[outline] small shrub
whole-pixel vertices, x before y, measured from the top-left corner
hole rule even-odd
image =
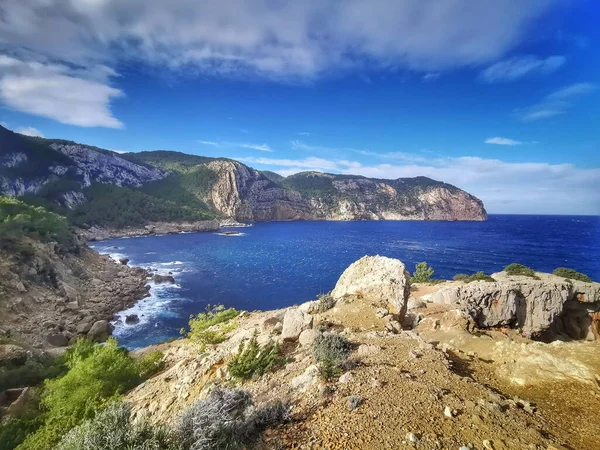
[[[248,391],[236,389],[226,390],[215,388],[207,398],[196,402],[182,414],[177,429],[178,435],[183,438],[185,447],[197,450],[211,450],[218,449],[239,450],[251,447],[267,427],[289,420],[289,407],[281,402],[254,407],[251,395]]]
[[[564,268],[561,267],[554,270],[553,275],[566,278],[572,280],[576,280],[586,282],[592,282],[591,278],[587,275],[576,271],[572,269]]]
[[[246,345],[244,342],[240,343],[238,352],[233,359],[228,365],[229,372],[235,378],[239,380],[247,380],[264,374],[285,363],[284,359],[281,357],[279,347],[277,343],[271,342],[261,347],[258,343],[254,335]]]
[[[416,269],[413,275],[410,279],[410,283],[425,283],[430,282],[432,276],[434,272],[432,267],[428,266],[426,262],[421,262],[416,265]]]
[[[362,401],[361,397],[355,395],[351,395],[347,397],[348,405],[349,409],[352,410],[356,409],[362,402]]]
[[[467,283],[473,282],[474,281],[478,281],[495,282],[496,280],[490,276],[486,275],[483,271],[480,271],[468,277],[465,281]]]
[[[0,422],[0,450],[12,450],[22,443],[28,435],[36,431],[41,426],[42,421],[38,414],[27,414],[29,415],[14,417],[16,416],[9,416]]]
[[[146,379],[151,377],[161,371],[162,371],[165,365],[164,360],[164,354],[159,351],[153,351],[142,358],[138,362],[138,370],[141,378]]]
[[[504,268],[504,272],[505,272],[509,275],[518,275],[530,277],[536,279],[540,279],[536,275],[534,270],[528,267],[521,264],[516,263],[512,263]]]
[[[231,320],[238,316],[240,312],[234,308],[225,309],[222,305],[212,307],[208,305],[206,311],[195,316],[191,314],[189,322],[190,331],[186,333],[185,329],[181,329],[180,334],[186,334],[191,341],[200,345],[200,351],[204,351],[206,345],[217,344],[222,342],[226,339],[226,335],[236,327],[236,323]]]
[[[336,302],[334,298],[329,294],[322,294],[318,296],[319,305],[318,303],[317,311],[318,313],[322,313],[331,309],[335,306]]]
[[[55,450],[115,450],[119,449],[136,450],[178,450],[183,448],[176,434],[167,430],[164,426],[153,426],[144,421],[131,422],[131,408],[127,403],[115,402],[90,420],[84,422],[67,433],[60,442]]]
[[[454,282],[455,281],[464,281],[468,279],[470,277],[466,274],[461,273],[457,274],[453,277]]]
[[[335,333],[324,333],[318,332],[313,343],[313,354],[315,358],[320,364],[321,377],[326,380],[330,380],[340,375],[342,371],[343,364],[351,353],[351,344],[346,338]]]

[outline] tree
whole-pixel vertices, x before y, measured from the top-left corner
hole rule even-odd
[[[433,268],[427,265],[428,264],[424,261],[416,264],[416,269],[412,276],[410,280],[411,283],[426,283],[430,281],[432,276],[434,272]]]

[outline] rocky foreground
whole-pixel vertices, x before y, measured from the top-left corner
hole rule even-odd
[[[564,324],[571,322],[571,301],[582,302],[576,313],[599,310],[600,298],[597,283],[574,284],[548,275],[539,280],[523,277],[504,278],[496,273],[497,282],[447,282],[436,285],[408,285],[408,274],[400,261],[382,257],[364,257],[345,270],[324,308],[323,301],[314,301],[281,310],[240,314],[226,341],[201,350],[186,338],[157,346],[165,355],[166,369],[126,395],[135,417],[145,416],[155,423],[171,422],[196,399],[205,397],[214,387],[236,385],[227,366],[241,343],[255,336],[260,344],[278,340],[287,364],[273,372],[243,383],[243,388],[252,392],[257,403],[279,400],[292,404],[292,421],[266,431],[259,448],[356,449],[595,449],[600,441],[599,341],[575,340]],[[325,331],[337,333],[352,342],[352,353],[338,377],[324,381],[312,350],[316,335]],[[553,332],[553,342],[548,344],[526,338],[545,327]],[[155,348],[147,348],[136,353],[143,354]]]

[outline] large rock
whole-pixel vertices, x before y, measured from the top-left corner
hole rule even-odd
[[[11,344],[4,344],[0,346],[0,367],[12,365],[12,366],[16,366],[24,364],[28,358],[27,351],[23,348],[17,345]]]
[[[48,334],[46,339],[49,344],[56,347],[64,347],[68,345],[69,343],[69,338],[63,334],[61,333],[51,333],[49,334]]]
[[[390,304],[397,310],[399,321],[403,320],[406,311],[410,290],[409,280],[410,275],[401,261],[394,259],[377,255],[378,256],[366,256],[353,263],[343,272],[331,294],[334,299],[338,300],[348,295],[361,295],[366,298]]]
[[[87,335],[90,340],[97,342],[101,342],[106,341],[111,334],[113,329],[112,325],[108,321],[104,320],[99,320],[94,323],[89,331]]]
[[[283,321],[283,327],[281,335],[281,339],[288,341],[297,341],[302,331],[307,330],[312,328],[313,318],[311,315],[297,309],[290,309],[285,314]]]
[[[492,274],[496,282],[480,281],[441,289],[431,297],[433,303],[458,304],[469,315],[476,325],[483,328],[501,326],[508,326],[521,329],[526,337],[538,337],[546,333],[564,333],[575,339],[586,338],[590,332],[589,328],[592,323],[589,314],[600,310],[600,283],[569,282],[559,277],[546,274],[538,274],[541,280],[520,276],[509,276],[504,273]]]

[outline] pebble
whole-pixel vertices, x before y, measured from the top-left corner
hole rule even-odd
[[[454,415],[452,409],[450,407],[446,406],[444,410],[444,415],[449,418],[454,418]]]
[[[489,440],[484,440],[482,444],[483,444],[483,448],[486,450],[494,450],[494,448],[492,442]]]
[[[419,440],[418,436],[411,432],[409,432],[406,437],[406,439],[410,442],[415,443],[419,441]]]

